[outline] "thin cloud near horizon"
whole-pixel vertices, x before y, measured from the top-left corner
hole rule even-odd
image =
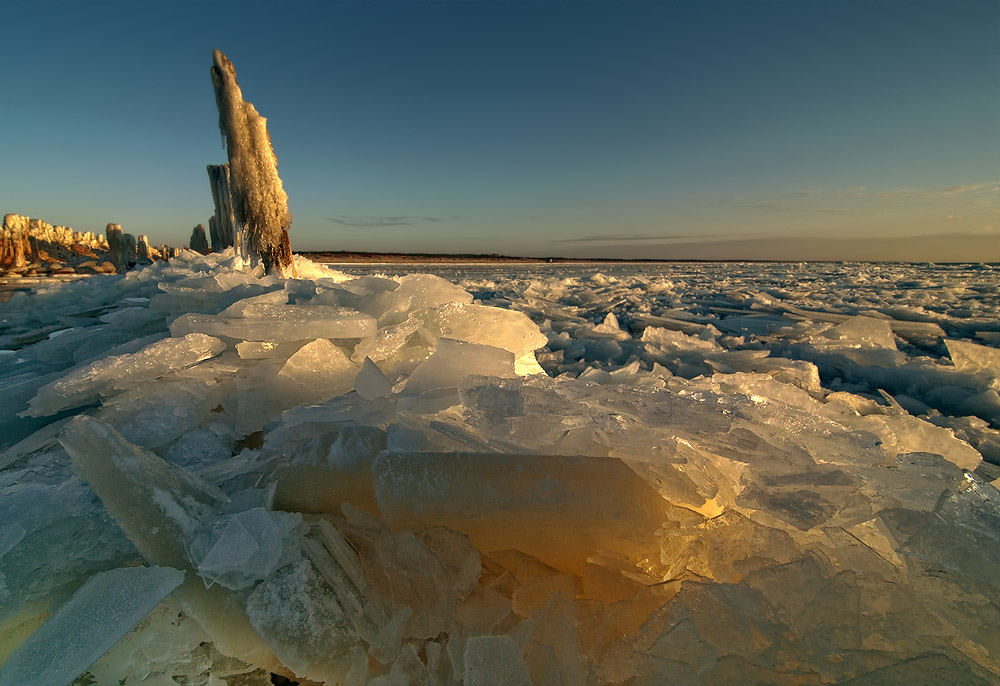
[[[458,220],[459,216],[442,217],[405,215],[393,216],[353,216],[341,215],[327,218],[327,220],[341,225],[362,228],[371,228],[405,226],[411,226],[422,223],[440,223]]]
[[[805,189],[756,194],[715,196],[715,202],[724,207],[768,215],[810,215],[861,214],[872,209],[871,203],[900,207],[941,204],[959,202],[970,202],[981,207],[986,203],[994,202],[1000,193],[1000,181],[985,181],[965,184],[930,188],[897,187],[879,190],[861,186],[831,190]]]

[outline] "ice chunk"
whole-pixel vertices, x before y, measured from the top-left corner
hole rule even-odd
[[[588,556],[600,549],[613,550],[637,560],[649,554],[652,537],[664,519],[669,504],[621,461],[611,458],[567,457],[563,456],[456,453],[383,453],[373,462],[372,469],[379,510],[392,526],[442,525],[466,533],[480,550],[517,549],[532,555],[557,568],[579,574]]]
[[[321,389],[331,397],[351,388],[357,369],[342,350],[328,340],[321,338],[308,343],[289,358],[278,374],[281,376],[309,386],[314,389]]]
[[[53,597],[62,597],[64,592],[94,572],[125,564],[135,558],[135,550],[107,515],[90,489],[78,479],[52,466],[64,464],[69,460],[60,446],[55,446],[33,460],[35,467],[26,471],[8,471],[2,474],[2,482],[15,481],[0,485],[0,579],[0,622],[37,601],[49,602]],[[49,472],[51,476],[41,477],[38,471]],[[46,461],[51,462],[47,468],[40,466]]]
[[[476,636],[466,640],[464,658],[465,672],[463,683],[467,686],[491,686],[497,684],[503,684],[511,686],[531,686],[532,682],[529,676],[524,657],[517,643],[509,636],[500,635],[496,636]]]
[[[1000,376],[1000,348],[996,348],[958,340],[946,339],[945,343],[954,364],[959,371],[972,374],[985,372],[993,376]]]
[[[266,316],[280,310],[280,306],[287,305],[289,293],[284,289],[278,289],[238,300],[230,305],[220,312],[220,316],[231,318],[257,316]]]
[[[835,342],[837,345],[849,347],[865,347],[884,348],[892,350],[897,349],[890,320],[880,319],[863,316],[857,316],[835,325],[819,335],[822,340]]]
[[[677,354],[694,352],[707,353],[719,352],[723,349],[713,340],[706,340],[697,336],[688,335],[681,332],[649,325],[643,332],[641,339],[646,344],[655,346],[666,353]]]
[[[369,654],[383,664],[391,664],[401,650],[404,630],[413,615],[413,609],[409,606],[403,606],[381,629],[369,646]]]
[[[365,357],[362,368],[355,378],[355,389],[361,397],[367,400],[390,396],[392,384],[382,371],[369,357]]]
[[[397,279],[398,287],[380,292],[374,297],[369,308],[362,310],[376,315],[379,319],[379,326],[383,327],[404,322],[411,313],[428,308],[454,303],[465,304],[472,303],[473,297],[466,290],[438,276],[430,274],[410,274]]]
[[[351,648],[358,643],[350,622],[332,591],[309,561],[303,560],[297,563],[284,566],[268,579],[260,583],[247,599],[247,612],[255,629],[270,644],[282,663],[298,676],[331,683],[341,683],[350,665]]]
[[[166,567],[129,567],[98,573],[81,586],[65,603],[8,658],[0,672],[0,683],[4,686],[47,686],[71,682],[92,663],[99,658],[151,611],[185,579],[182,571]]]
[[[914,452],[924,452],[937,453],[960,468],[972,471],[982,462],[982,456],[965,441],[957,438],[951,430],[905,414],[891,416],[883,415],[871,415],[858,419],[856,425],[878,435],[886,449],[895,451],[899,454]]]
[[[622,330],[617,319],[613,313],[609,312],[602,323],[593,328],[594,333],[604,336],[608,336],[613,338],[626,339],[630,337],[628,333]]]
[[[52,414],[60,410],[90,403],[103,396],[143,385],[170,372],[188,367],[215,356],[225,349],[225,344],[216,337],[195,333],[176,338],[168,338],[152,344],[135,353],[102,359],[77,369],[60,379],[42,387],[30,402],[30,409],[25,412],[26,416],[42,416]]]
[[[450,303],[413,312],[404,322],[389,328],[379,337],[361,343],[355,351],[354,359],[359,362],[367,355],[376,362],[400,356],[408,346],[421,345],[429,346],[440,337],[503,348],[515,354],[515,370],[521,375],[541,372],[533,353],[547,343],[547,338],[531,320],[523,313],[478,305],[458,303]],[[423,352],[418,359],[426,356],[428,352]]]
[[[443,338],[438,340],[436,350],[428,359],[415,369],[408,379],[403,392],[407,395],[417,395],[433,389],[459,386],[465,378],[473,374],[501,377],[514,377],[514,355],[507,350],[491,346]]]

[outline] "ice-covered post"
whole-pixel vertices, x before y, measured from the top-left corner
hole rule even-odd
[[[207,165],[207,168],[215,210],[214,216],[210,218],[209,224],[212,247],[213,251],[219,252],[230,246],[237,245],[238,255],[245,258],[245,254],[240,250],[246,247],[236,244],[235,237],[233,211],[231,194],[229,164],[222,165]]]
[[[204,225],[198,223],[193,229],[189,244],[191,250],[204,254],[209,254],[209,248],[204,226]]]
[[[125,273],[127,265],[122,227],[119,224],[109,223],[106,228],[106,236],[109,248],[109,256],[112,263],[116,268],[117,273]]]
[[[31,251],[28,242],[27,220],[19,215],[13,214],[7,214],[4,218],[3,228],[4,232],[3,261],[5,267],[21,269],[27,266],[25,254],[26,250]]]
[[[226,140],[229,163],[231,196],[238,250],[245,244],[250,261],[259,259],[268,273],[279,272],[287,276],[293,275],[292,255],[288,233],[291,223],[291,216],[287,207],[287,197],[277,172],[277,159],[273,151],[266,125],[266,119],[260,116],[252,104],[244,101],[236,79],[234,66],[221,51],[215,50],[211,75],[220,117],[219,122],[220,129]]]
[[[147,235],[139,235],[137,239],[137,255],[138,261],[145,263],[152,262],[152,254],[150,249],[149,240]]]

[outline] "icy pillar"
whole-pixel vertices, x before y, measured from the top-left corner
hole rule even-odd
[[[236,245],[238,255],[246,258],[245,245],[240,245],[236,240],[235,234],[231,193],[229,165],[207,165],[207,168],[215,210],[214,216],[210,218],[209,225],[212,251],[220,252],[230,246]]]
[[[272,149],[265,118],[261,117],[252,104],[244,101],[236,79],[234,66],[221,51],[215,50],[211,72],[220,119],[219,126],[226,139],[229,162],[231,197],[235,228],[240,241],[245,233],[247,254],[251,261],[260,260],[268,273],[276,272],[289,276],[293,274],[292,257],[288,233],[292,219],[287,207],[287,197],[277,172],[277,159]]]
[[[26,250],[30,253],[30,246],[28,238],[27,218],[14,214],[8,214],[4,217],[3,226],[3,245],[2,266],[18,269],[27,267]]]

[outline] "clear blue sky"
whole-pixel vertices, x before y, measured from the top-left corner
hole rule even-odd
[[[501,0],[304,2],[136,1],[129,3],[0,0],[4,46],[0,77],[0,209],[96,232],[112,221],[157,243],[182,244],[213,211],[205,164],[225,162],[209,74],[212,49],[221,49],[234,62],[244,95],[267,119],[293,216],[292,248],[630,257],[1000,260],[1000,1],[788,0],[677,2]]]

